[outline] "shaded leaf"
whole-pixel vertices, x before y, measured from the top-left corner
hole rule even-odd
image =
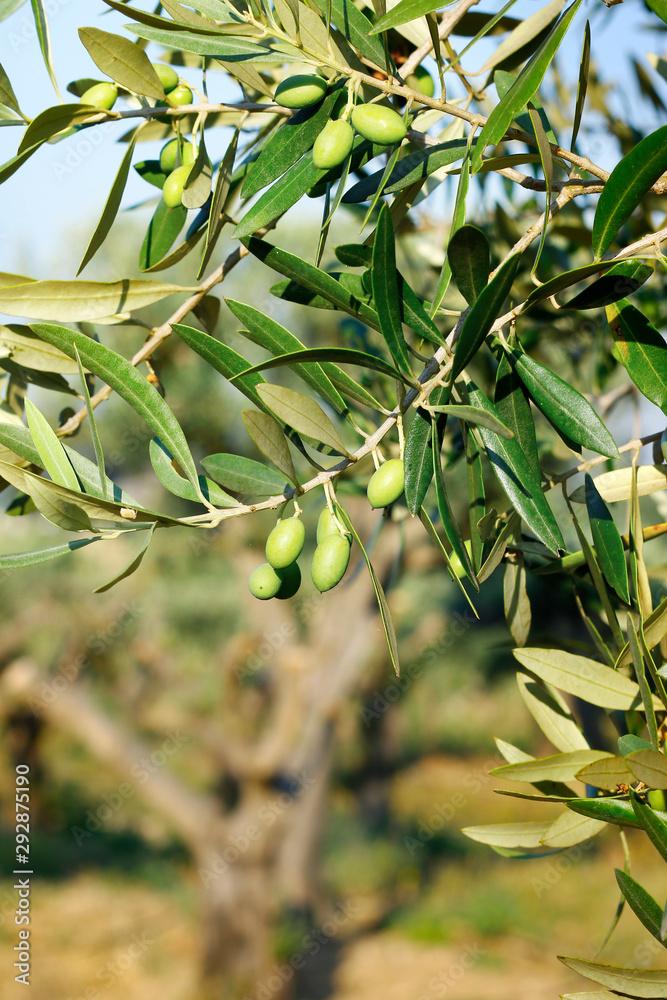
[[[459,527],[453,515],[446,488],[442,467],[440,452],[441,445],[437,423],[434,419],[431,423],[431,448],[437,505],[443,528],[452,548],[475,588],[479,589],[475,572],[466,546],[462,538]]]
[[[632,477],[632,468],[626,467],[596,476],[594,480],[595,487],[602,498],[606,503],[625,501],[631,499]],[[661,491],[667,488],[667,465],[654,466],[646,465],[637,467],[637,495],[642,496]],[[570,496],[571,500],[578,503],[585,503],[585,486],[579,486]]]
[[[287,365],[299,375],[301,367],[306,371],[311,368],[316,369],[320,367],[320,362],[328,365],[335,361],[378,371],[390,377],[404,382],[408,385],[413,385],[402,373],[377,356],[346,348],[316,348],[295,351],[258,364],[247,370],[246,374],[281,367]],[[313,373],[307,378],[305,374],[301,376],[319,392],[327,398],[317,384]],[[332,379],[343,372],[327,372],[328,377]]]
[[[667,992],[667,971],[625,968],[610,965],[606,965],[567,956],[558,956],[559,960],[569,968],[585,977],[614,990],[628,994],[633,997],[646,998],[655,998],[664,997]]]
[[[624,300],[617,305],[609,305],[606,310],[608,320],[615,344],[615,353],[642,394],[658,406],[667,414],[667,345],[663,337],[659,332],[638,309]]]
[[[94,593],[102,593],[107,591],[119,582],[133,574],[139,567],[147,551],[156,528],[156,522],[154,522],[148,531],[145,539],[138,551],[124,569],[105,584],[95,588]]]
[[[196,503],[201,503],[200,497],[190,482],[178,473],[173,464],[173,457],[162,442],[157,438],[152,438],[149,447],[149,453],[152,467],[161,483],[168,491],[177,496]],[[222,489],[209,479],[200,475],[198,479],[201,492],[212,505],[224,508],[238,506],[238,501],[226,493]]]
[[[29,317],[35,319],[71,322],[106,318],[120,313],[142,308],[175,293],[186,290],[177,285],[158,282],[145,279],[125,279],[115,282],[45,280],[29,282],[13,286],[0,287],[0,310],[11,315]]]
[[[638,707],[639,702],[639,688],[635,682],[614,670],[588,658],[555,649],[524,648],[513,651],[516,659],[529,671],[547,683],[600,707],[625,710]]]
[[[115,220],[122,198],[129,173],[137,135],[136,131],[131,138],[112,186],[98,224],[87,248],[77,272],[77,276],[92,258],[104,242]]]
[[[606,307],[632,293],[642,286],[654,272],[654,265],[639,260],[629,259],[620,262],[611,268],[604,274],[582,291],[563,304],[560,308],[580,310]]]
[[[491,772],[494,776],[516,781],[524,781],[532,783],[546,780],[567,782],[575,779],[578,772],[586,766],[611,755],[604,752],[588,748],[558,754],[545,758],[504,765],[494,768]]]
[[[149,223],[139,255],[139,266],[141,270],[146,270],[161,262],[170,250],[182,229],[187,217],[187,210],[183,204],[170,208],[161,198]]]
[[[605,828],[606,824],[602,821],[585,817],[566,811],[559,816],[550,826],[542,838],[541,843],[545,846],[561,849],[567,848],[583,842],[595,836]]]
[[[91,538],[73,540],[66,543],[39,550],[18,553],[4,554],[0,555],[0,569],[5,570],[17,569],[39,564],[59,557],[81,548],[85,547],[94,542],[102,540],[101,536],[95,536]]]
[[[536,848],[542,846],[542,839],[551,824],[547,822],[515,822],[462,828],[461,833],[473,840],[484,844],[509,848]]]
[[[281,427],[272,416],[261,411],[255,411],[245,410],[242,415],[245,425],[252,439],[258,448],[279,470],[292,483],[298,486],[298,481],[287,441]]]
[[[510,291],[517,271],[520,255],[516,253],[506,261],[492,280],[483,290],[466,317],[455,348],[452,378],[455,379],[470,362],[484,341],[499,313]]]
[[[577,775],[578,779],[598,788],[614,791],[620,783],[629,784],[635,779],[622,757],[611,756],[599,760],[582,768]]]
[[[349,454],[336,429],[329,418],[315,401],[289,388],[264,383],[258,386],[257,391],[264,404],[272,410],[282,420],[298,432],[325,444],[347,457]]]
[[[127,38],[92,27],[80,27],[78,31],[79,37],[92,59],[101,71],[131,92],[159,100],[165,97],[164,89],[150,61],[144,51]]]
[[[621,892],[641,922],[652,935],[664,945],[661,932],[662,909],[651,895],[628,873],[616,867],[615,874]]]
[[[384,188],[385,194],[393,194],[411,186],[421,180],[425,181],[431,174],[443,167],[463,158],[468,150],[468,142],[464,139],[455,139],[433,146],[427,146],[402,158],[395,164]],[[352,204],[370,199],[377,190],[384,173],[383,169],[375,172],[357,183],[346,192],[341,201],[345,204]]]
[[[607,581],[626,604],[630,604],[627,569],[625,551],[620,534],[590,475],[585,475],[585,497],[595,552],[600,563],[600,567]]]
[[[235,492],[252,496],[268,496],[281,495],[285,488],[285,481],[273,470],[251,459],[231,454],[220,453],[202,459],[201,465],[212,479]]]
[[[141,38],[156,42],[168,48],[221,59],[232,66],[237,62],[244,64],[301,62],[304,55],[297,49],[286,46],[278,48],[258,44],[242,38],[195,33],[191,30],[176,31],[142,24],[127,24],[126,28]]]
[[[667,789],[667,760],[663,753],[656,751],[652,749],[642,749],[628,754],[625,758],[628,767],[637,780],[643,782],[650,788],[659,789]]]
[[[450,239],[447,252],[453,278],[459,290],[471,307],[478,299],[487,285],[490,268],[490,248],[488,240],[481,230],[471,225],[464,225],[459,228]]]
[[[393,227],[389,207],[385,202],[380,211],[373,246],[371,279],[374,298],[382,335],[397,366],[405,373],[410,374],[410,363],[402,329],[402,315],[396,271],[395,244]]]

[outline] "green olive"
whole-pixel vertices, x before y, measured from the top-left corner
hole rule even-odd
[[[346,121],[341,120],[333,121],[329,120],[316,138],[313,148],[313,163],[317,169],[332,169],[343,163],[351,151],[354,139],[354,132],[352,128]]]
[[[301,572],[298,564],[295,562],[282,569],[276,571],[282,582],[276,596],[280,600],[285,600],[294,596],[299,589],[301,582]]]
[[[406,85],[413,90],[430,98],[434,97],[435,91],[435,84],[433,79],[429,73],[423,66],[419,65],[415,69],[406,79]]]
[[[648,792],[647,799],[648,797],[648,802],[653,809],[664,812],[667,811],[667,798],[663,789],[656,789]]]
[[[317,547],[313,556],[311,568],[311,575],[313,583],[320,592],[325,592],[336,586],[343,577],[348,567],[350,556],[350,544],[346,537],[339,534],[332,534],[324,538]]]
[[[393,459],[386,462],[377,469],[369,481],[367,488],[368,500],[373,508],[387,507],[398,499],[404,491],[405,485],[405,477],[404,462],[399,459]]]
[[[79,99],[80,103],[90,105],[107,110],[111,110],[115,104],[118,94],[118,89],[116,85],[108,82],[103,82],[94,85],[85,91]]]
[[[172,92],[178,85],[179,76],[171,65],[161,63],[153,63],[153,68],[161,83],[166,94]]]
[[[171,172],[166,179],[162,191],[163,199],[169,208],[173,208],[182,204],[182,196],[185,185],[189,175],[192,169],[192,165],[182,165]]]
[[[168,104],[174,107],[182,105],[189,105],[193,103],[193,93],[191,89],[183,84],[180,84],[168,93]]]
[[[667,428],[662,434],[660,439],[661,445],[661,449],[664,461],[667,462]]]
[[[403,118],[393,109],[376,104],[363,104],[355,107],[351,114],[352,123],[358,132],[366,139],[376,144],[383,145],[392,145],[401,141],[405,138],[407,131],[407,125]]]
[[[268,562],[274,569],[283,569],[295,562],[302,550],[305,542],[305,526],[299,517],[291,517],[286,519],[278,521],[268,537],[265,551]]]
[[[326,538],[333,535],[341,535],[341,530],[336,520],[330,512],[328,507],[324,507],[319,516],[316,533],[316,539],[318,546]]]
[[[165,174],[169,174],[178,166],[184,165],[190,166],[194,163],[196,156],[196,151],[192,143],[182,140],[181,147],[180,163],[179,160],[179,142],[178,138],[174,138],[166,143],[162,148],[159,160],[161,169]]]
[[[321,101],[327,92],[327,84],[325,80],[315,74],[297,74],[281,82],[276,89],[274,96],[275,101],[282,106],[292,109],[299,109],[311,106]]]
[[[276,597],[282,585],[283,580],[269,563],[265,563],[255,568],[249,577],[248,584],[251,594],[258,599],[263,600],[267,600]]]

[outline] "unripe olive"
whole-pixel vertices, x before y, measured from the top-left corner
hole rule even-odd
[[[664,461],[667,462],[667,429],[661,434],[661,449]]]
[[[281,82],[276,89],[274,96],[275,101],[282,106],[292,109],[299,109],[311,106],[321,101],[327,92],[327,84],[325,80],[315,74],[297,74]]]
[[[399,459],[391,459],[379,467],[372,476],[367,487],[368,500],[373,508],[387,507],[398,499],[404,491],[405,483],[404,462]]]
[[[175,138],[166,143],[162,148],[159,160],[161,169],[165,174],[169,174],[176,168],[177,164],[179,149],[179,140]],[[181,145],[181,161],[179,165],[183,165],[192,166],[196,157],[196,151],[191,142],[183,141]]]
[[[171,172],[166,179],[162,191],[163,198],[168,207],[173,208],[182,204],[182,195],[188,177],[192,169],[192,165],[182,165]]]
[[[254,569],[249,578],[248,583],[249,589],[252,595],[258,599],[263,600],[267,600],[277,596],[283,582],[282,578],[269,563],[264,563]]]
[[[341,535],[342,533],[337,521],[331,513],[328,507],[324,507],[319,516],[316,533],[316,540],[318,545],[326,538],[333,535]]]
[[[271,566],[276,569],[283,569],[295,562],[302,550],[305,542],[305,528],[303,522],[297,517],[292,517],[278,521],[268,537],[265,550],[267,559]]]
[[[174,107],[182,105],[189,105],[193,103],[193,94],[191,89],[184,85],[180,84],[168,93],[168,104]]]
[[[667,809],[667,798],[663,789],[656,789],[648,792],[647,796],[649,805],[654,809],[665,812]]]
[[[433,79],[429,73],[423,66],[419,65],[415,69],[406,79],[406,85],[413,90],[417,91],[430,98],[434,97],[435,91],[435,84]]]
[[[118,89],[115,84],[107,82],[103,82],[94,85],[85,91],[79,99],[80,103],[91,105],[107,110],[111,110],[115,104],[118,94]]]
[[[291,598],[297,593],[301,583],[301,572],[298,564],[295,562],[284,568],[276,571],[282,582],[277,594],[276,595],[277,599],[284,600]]]
[[[316,138],[313,148],[313,163],[317,169],[332,169],[343,163],[351,151],[354,139],[354,132],[352,128],[346,121],[341,120],[333,121],[329,120]]]
[[[317,547],[313,556],[311,568],[311,575],[313,583],[320,592],[326,592],[338,584],[346,572],[350,557],[350,544],[345,536],[338,534],[332,534],[325,538]]]
[[[168,94],[177,87],[179,78],[172,66],[162,63],[156,63],[152,65],[161,83],[166,94]]]
[[[352,122],[357,131],[366,139],[376,144],[383,145],[390,145],[400,142],[405,138],[407,131],[407,125],[401,116],[393,109],[375,104],[363,104],[355,107],[351,113]]]

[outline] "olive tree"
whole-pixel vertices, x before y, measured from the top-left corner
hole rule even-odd
[[[596,71],[595,25],[617,16],[616,0],[588,1],[594,24],[577,19],[585,0],[553,0],[522,21],[510,15],[514,0],[492,14],[472,10],[479,0],[354,3],[350,0],[164,0],[155,14],[118,0],[103,2],[129,19],[124,35],[82,25],[78,38],[105,79],[72,80],[69,99],[27,119],[6,73],[0,70],[1,123],[24,129],[16,154],[0,168],[3,183],[44,145],[113,122],[125,151],[99,221],[82,256],[80,272],[101,248],[115,221],[131,168],[161,193],[141,247],[130,248],[128,274],[118,281],[57,280],[2,274],[0,308],[7,316],[33,321],[0,327],[5,377],[0,475],[13,494],[11,513],[37,512],[74,537],[48,549],[1,556],[0,567],[9,571],[140,532],[131,562],[106,588],[138,569],[157,530],[208,533],[262,510],[279,512],[262,564],[250,574],[249,591],[260,600],[293,598],[301,585],[302,513],[315,493],[321,508],[310,576],[322,593],[342,583],[354,546],[366,562],[386,635],[389,665],[398,672],[400,651],[383,587],[342,496],[364,492],[385,521],[417,518],[468,603],[494,572],[503,572],[504,610],[514,642],[519,692],[555,752],[540,760],[499,739],[506,764],[495,773],[525,787],[505,793],[563,805],[556,820],[469,828],[467,835],[513,858],[563,850],[612,828],[639,827],[667,860],[667,765],[665,758],[667,599],[659,594],[645,552],[667,523],[643,523],[667,481],[660,411],[667,414],[667,352],[662,334],[667,150],[667,125],[646,134],[616,114]],[[178,337],[248,401],[244,426],[266,463],[228,452],[195,459],[153,365],[168,337]],[[96,412],[114,392],[136,411],[153,434],[145,457],[164,489],[194,506],[182,518],[145,509],[108,477]],[[355,321],[321,342],[305,344],[253,301],[226,300],[222,316],[214,290],[249,256],[263,262],[273,297],[302,311],[327,310]],[[571,584],[589,645],[531,646],[527,574],[556,575]],[[581,956],[561,960],[601,987],[635,997],[667,995],[667,972],[617,968]],[[630,873],[616,871],[622,899],[660,943],[667,937],[667,911]],[[148,328],[143,346],[130,358],[117,348],[116,326],[147,326],[137,312],[169,296],[179,302],[166,322]],[[26,395],[29,385],[77,394],[81,405],[54,428]],[[667,64],[656,55],[633,67],[643,99],[665,111],[659,89]],[[309,256],[292,252],[287,212],[318,214]],[[581,36],[578,78],[572,87],[560,72],[559,48],[576,31]],[[330,247],[331,222],[347,213],[361,223],[359,241]],[[225,342],[235,323],[266,358],[254,365]],[[57,94],[44,4],[33,0],[38,39]],[[646,0],[641,15],[657,33],[667,25],[666,0]],[[67,443],[85,420],[90,424],[94,461]],[[464,462],[469,487],[466,505],[451,493],[451,469]],[[160,281],[154,274],[184,261],[194,285]],[[653,421],[651,434],[629,432],[627,403]],[[445,224],[427,196],[452,188]],[[615,163],[611,172],[594,161],[600,133]],[[584,723],[590,708],[602,717],[597,741]],[[219,163],[206,151],[219,133],[227,138]],[[160,143],[155,159],[138,159],[139,143]],[[222,233],[236,244],[223,260],[218,250]],[[0,2],[5,16],[19,5]]]

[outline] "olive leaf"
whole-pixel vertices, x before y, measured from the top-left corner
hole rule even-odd
[[[262,401],[282,420],[296,431],[333,448],[337,453],[350,456],[336,429],[329,418],[315,401],[293,390],[280,386],[263,383],[256,388]]]
[[[80,40],[99,69],[129,91],[159,100],[165,98],[164,89],[150,61],[144,51],[124,36],[117,35],[92,27],[81,27],[78,32]]]
[[[258,448],[283,474],[292,484],[299,485],[288,444],[280,424],[269,414],[260,411],[244,410],[242,416],[246,427],[252,439]]]

